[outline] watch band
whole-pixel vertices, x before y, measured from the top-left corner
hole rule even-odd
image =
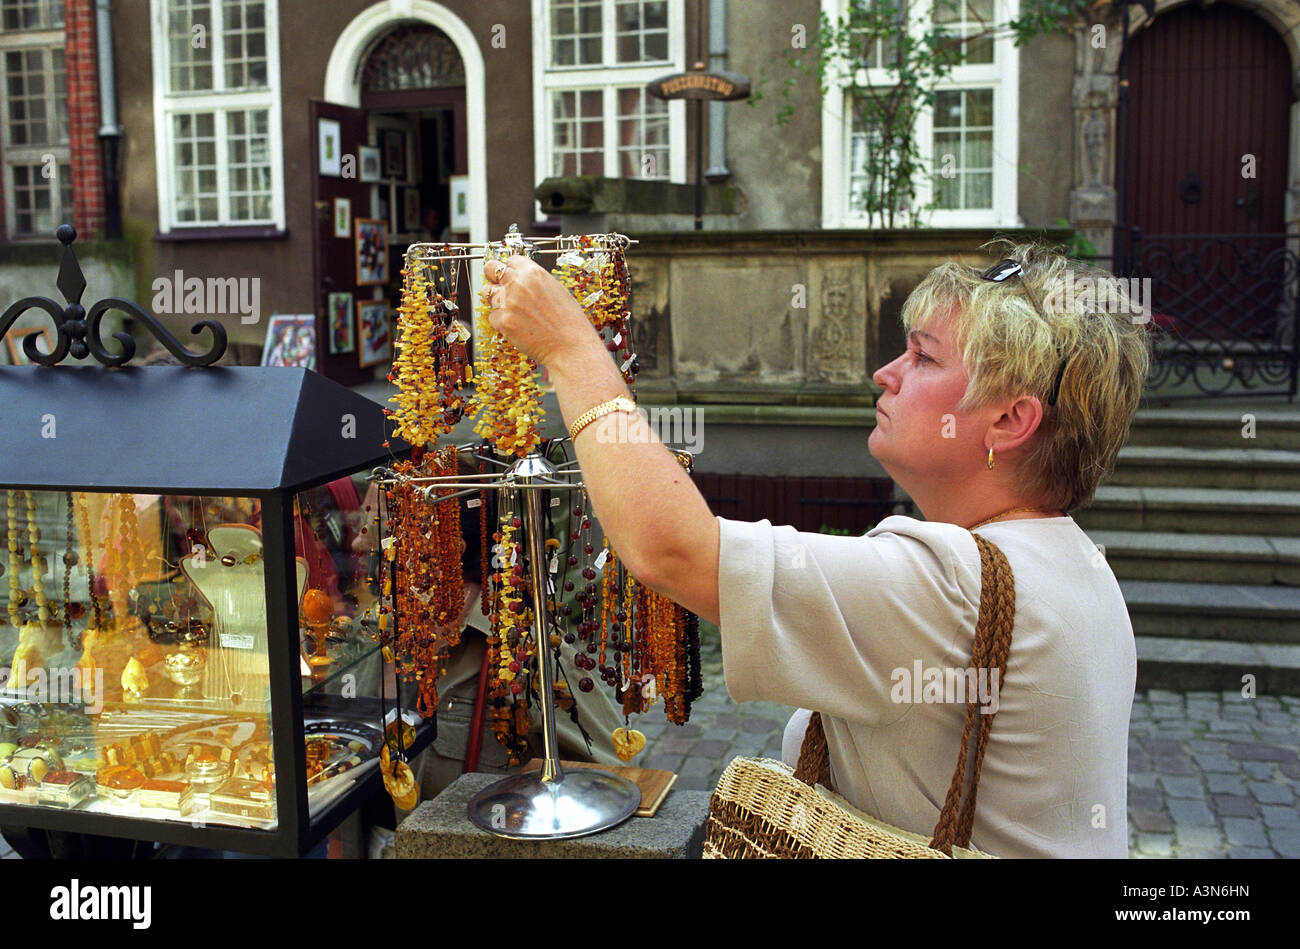
[[[570,439],[576,442],[576,437],[585,427],[598,418],[616,411],[637,411],[636,404],[630,399],[625,396],[619,396],[602,403],[581,414],[570,427]]]

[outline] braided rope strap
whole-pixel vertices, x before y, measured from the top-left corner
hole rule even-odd
[[[979,549],[981,561],[981,591],[978,617],[970,667],[1000,688],[1004,679],[1011,641],[1016,599],[1013,573],[1002,551],[991,541],[972,533]],[[956,767],[929,846],[951,857],[953,846],[968,847],[972,831],[980,773],[994,714],[981,714],[977,688],[968,696],[965,721]],[[806,730],[794,776],[810,786],[818,783],[830,788],[829,749],[820,713],[814,711]],[[964,799],[962,794],[971,735],[977,728],[978,732],[971,786]]]

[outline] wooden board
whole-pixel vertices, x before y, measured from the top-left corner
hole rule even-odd
[[[561,761],[561,768],[566,769],[592,769],[604,771],[626,778],[636,784],[641,793],[641,804],[634,816],[643,817],[653,817],[677,779],[677,775],[670,771],[641,768],[630,766],[617,766],[598,763]],[[541,769],[541,761],[538,759],[532,759],[522,767],[524,773]]]

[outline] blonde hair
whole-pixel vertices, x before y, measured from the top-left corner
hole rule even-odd
[[[1025,272],[999,283],[981,278],[982,270],[948,261],[930,272],[910,294],[901,312],[905,332],[925,329],[935,321],[950,317],[956,346],[971,380],[957,409],[966,411],[1025,395],[1039,396],[1045,412],[1030,442],[1022,473],[1022,493],[1051,509],[1070,511],[1090,504],[1099,481],[1113,469],[1119,450],[1127,441],[1150,360],[1146,320],[1134,313],[1126,282],[1104,270],[1070,259],[1049,246],[998,239],[980,249],[1020,262]],[[1047,403],[1063,359],[1065,366],[1055,407]]]

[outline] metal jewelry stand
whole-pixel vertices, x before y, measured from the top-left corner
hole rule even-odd
[[[523,526],[527,540],[534,602],[532,632],[535,639],[542,717],[543,759],[540,771],[508,776],[477,793],[468,804],[469,817],[475,825],[497,836],[515,839],[558,839],[584,836],[617,826],[634,814],[641,801],[640,789],[629,780],[604,771],[583,768],[565,773],[558,756],[547,605],[548,588],[545,555],[546,522],[539,492],[546,490],[574,490],[583,487],[582,482],[565,480],[579,471],[558,469],[536,451],[513,464],[503,475],[490,475],[491,481],[466,481],[463,475],[409,479],[412,483],[429,484],[425,498],[441,502],[486,489],[523,492],[524,510]],[[449,495],[437,496],[432,486],[461,489]]]
[[[515,839],[556,839],[586,836],[618,825],[633,815],[640,804],[641,794],[634,782],[607,772],[586,768],[565,774],[558,755],[547,607],[548,591],[545,557],[546,523],[539,492],[545,490],[574,490],[583,486],[580,480],[565,480],[581,473],[575,470],[561,471],[535,451],[512,465],[505,473],[476,481],[457,476],[409,479],[413,482],[463,489],[437,498],[432,488],[426,489],[426,499],[442,501],[488,488],[524,494],[523,526],[527,538],[533,594],[533,635],[535,639],[541,700],[544,757],[540,771],[509,776],[478,792],[469,803],[469,817],[475,825],[495,835]],[[476,258],[506,260],[513,255],[562,254],[567,251],[624,249],[635,242],[620,234],[525,239],[513,224],[503,241],[481,244],[421,243],[407,248],[407,265],[417,262],[452,261],[459,264]],[[453,294],[458,267],[452,267]]]

